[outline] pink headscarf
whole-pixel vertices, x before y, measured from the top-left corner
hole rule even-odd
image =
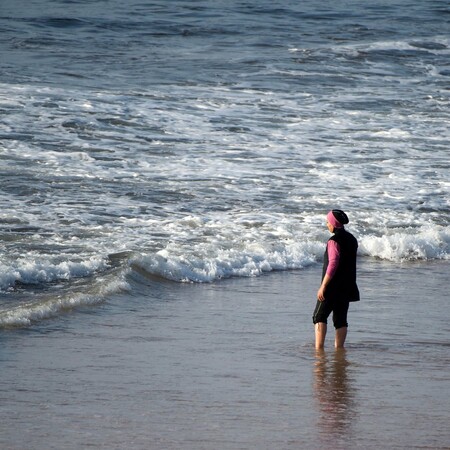
[[[342,228],[343,226],[335,217],[332,211],[330,211],[327,215],[327,219],[329,223],[334,227],[332,228]]]

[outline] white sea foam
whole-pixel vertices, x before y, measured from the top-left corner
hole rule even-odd
[[[254,243],[249,243],[240,249],[233,249],[214,248],[210,245],[203,245],[191,248],[187,254],[186,250],[175,245],[171,245],[153,255],[140,256],[132,262],[140,268],[152,274],[176,281],[207,282],[230,277],[246,277],[257,276],[263,273],[275,270],[298,269],[311,265],[316,259],[316,253],[321,246],[317,243],[302,244],[298,243],[279,244],[271,246]]]
[[[185,227],[184,231],[175,232],[176,225],[172,223],[174,234],[178,234],[180,240],[174,240],[158,252],[138,255],[131,262],[151,274],[177,281],[209,282],[224,278],[257,276],[265,272],[276,270],[301,269],[322,260],[327,235],[323,233],[306,236],[303,232],[315,224],[314,219],[300,227],[293,222],[276,228],[265,225],[264,231],[253,223],[253,228],[244,230],[237,225],[226,230],[222,229],[219,235],[213,238],[213,226],[198,223],[192,217],[189,221],[195,232],[187,231],[188,221],[184,223]],[[450,233],[447,227],[427,225],[419,228],[385,229],[385,233],[377,235],[360,232],[371,221],[366,217],[349,228],[360,242],[359,255],[365,257],[373,257],[393,261],[439,259],[450,259]],[[392,218],[384,224],[393,223]]]
[[[107,261],[99,256],[94,256],[84,261],[69,261],[53,262],[47,259],[39,258],[20,258],[5,264],[4,262],[0,263],[0,291],[5,290],[12,286],[18,282],[22,284],[38,284],[55,282],[90,276],[99,271],[105,270],[108,266]]]
[[[396,232],[391,232],[382,236],[367,235],[360,238],[360,253],[369,256],[393,261],[412,260],[442,259],[446,260],[450,259],[450,229],[439,226],[435,227],[426,226],[419,228],[413,228]]]

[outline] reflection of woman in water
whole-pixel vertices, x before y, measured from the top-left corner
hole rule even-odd
[[[355,418],[354,391],[354,387],[350,386],[351,380],[348,375],[348,371],[349,363],[347,359],[345,349],[338,349],[331,357],[322,351],[317,353],[314,371],[314,390],[320,411],[319,418],[319,429],[325,432],[320,434],[320,440],[327,441],[320,443],[326,448],[338,447],[338,439],[347,439],[349,436],[349,429]]]
[[[349,307],[349,302],[359,300],[359,293],[356,281],[356,257],[358,244],[354,236],[345,230],[344,225],[350,221],[347,216],[342,210],[331,210],[327,216],[327,227],[333,235],[328,241],[324,257],[322,282],[317,294],[317,302],[312,321],[315,325],[315,346],[317,350],[324,347],[325,338],[327,330],[327,318],[333,311],[333,323],[336,330],[335,337],[335,347],[339,348],[344,346],[347,333],[347,314]]]

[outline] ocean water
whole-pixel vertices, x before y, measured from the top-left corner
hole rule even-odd
[[[361,318],[365,320],[378,309],[377,298],[394,299],[399,285],[410,283],[408,314],[390,317],[385,301],[381,307],[387,318],[409,329],[427,329],[426,340],[400,354],[409,361],[410,355],[430,352],[433,341],[441,352],[431,354],[448,364],[448,333],[439,310],[432,313],[441,326],[434,329],[422,309],[424,280],[436,280],[429,295],[443,304],[450,256],[449,198],[450,86],[450,9],[447,1],[313,1],[129,0],[0,0],[0,332],[34,349],[36,334],[75,347],[86,317],[90,323],[102,323],[112,314],[125,314],[122,324],[129,332],[138,318],[152,315],[144,298],[167,303],[167,311],[156,315],[161,321],[170,320],[171,298],[189,290],[205,300],[202,322],[210,310],[210,292],[230,285],[237,296],[248,283],[260,286],[245,292],[253,306],[260,292],[288,273],[307,278],[319,273],[326,239],[325,215],[330,208],[343,208],[350,216],[349,230],[358,238],[360,263],[366,267]],[[371,341],[347,356],[356,366],[367,357],[391,365],[393,356],[383,360],[383,352],[392,348],[376,334],[361,331],[360,342]],[[428,373],[436,381],[429,394],[433,399],[443,377],[443,365]],[[224,443],[222,448],[257,448],[238,439]],[[160,448],[176,448],[177,438],[164,442],[171,430],[164,429]],[[383,338],[398,343],[399,335],[386,325]],[[210,432],[198,448],[212,448],[213,436]],[[65,341],[59,327],[72,330],[73,341]],[[32,364],[18,362],[11,370],[29,370]],[[419,406],[424,398],[420,396],[401,407]],[[442,431],[434,433],[438,447],[444,448]],[[185,326],[175,320],[177,330],[196,322],[192,314]],[[322,364],[312,356],[304,356],[305,364]],[[263,326],[281,326],[275,316]],[[368,385],[378,371],[367,369]],[[134,344],[124,336],[121,348]],[[407,448],[413,441],[402,441],[398,448]],[[381,436],[382,424],[370,436]],[[281,286],[272,295],[284,296]],[[267,418],[253,423],[263,427]],[[400,426],[409,427],[406,415]],[[410,342],[410,333],[399,334]],[[434,448],[426,440],[422,448]]]
[[[413,2],[320,2],[287,1],[275,6],[270,2],[168,1],[157,2],[81,1],[2,1],[0,9],[0,172],[0,257],[1,325],[26,325],[76,305],[101,301],[112,292],[127,288],[126,275],[135,269],[176,281],[209,282],[228,277],[255,276],[267,271],[304,268],[321,260],[325,238],[324,213],[337,206],[349,212],[352,231],[360,242],[360,256],[393,260],[449,260],[449,60],[450,50],[448,2],[441,1]]]

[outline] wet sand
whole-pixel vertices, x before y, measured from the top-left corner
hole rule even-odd
[[[359,283],[363,301],[351,305],[346,350],[334,351],[331,325],[324,352],[315,352],[313,344],[312,314],[320,275],[320,266],[301,270],[268,274],[258,278],[226,280],[210,284],[183,284],[142,278],[131,280],[132,292],[114,296],[102,305],[81,309],[25,329],[1,331],[0,449],[82,449],[86,448],[129,449],[356,449],[444,449],[450,446],[449,362],[450,346],[446,285],[450,266],[447,262],[408,263],[398,264],[362,259],[359,263]]]

